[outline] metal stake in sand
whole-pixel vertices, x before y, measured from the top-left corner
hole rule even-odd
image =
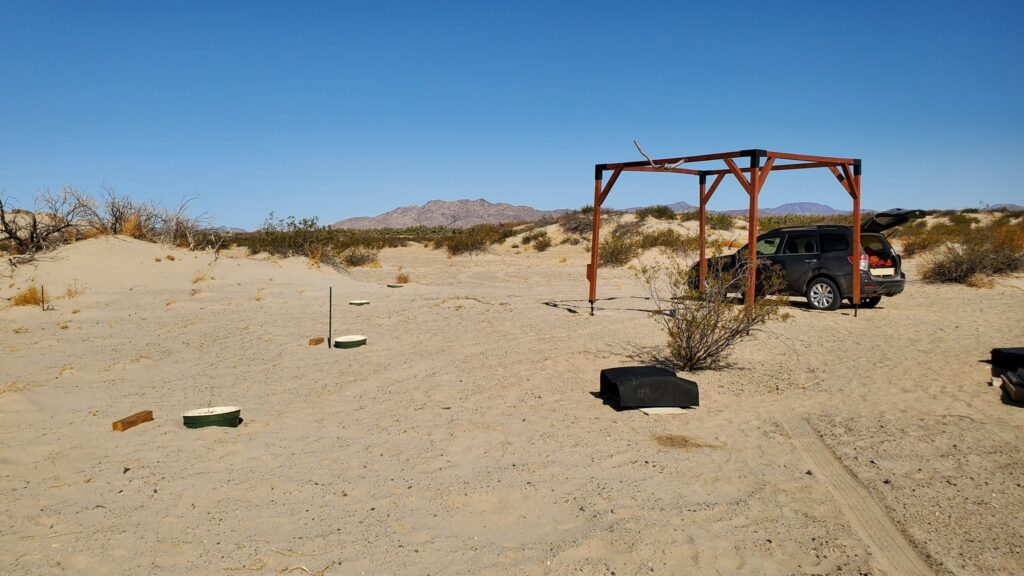
[[[329,323],[327,343],[328,348],[330,349],[332,345],[332,310],[332,295],[333,287],[329,287]]]

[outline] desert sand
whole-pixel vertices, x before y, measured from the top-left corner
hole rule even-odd
[[[595,397],[600,369],[636,363],[666,341],[639,284],[627,269],[601,269],[597,315],[587,314],[584,247],[561,245],[542,253],[499,246],[482,255],[450,258],[442,251],[416,246],[384,250],[380,267],[347,272],[312,268],[306,261],[184,251],[118,237],[100,237],[67,246],[0,278],[0,572],[7,574],[271,574],[275,573],[378,574],[1018,574],[1024,572],[1024,408],[1003,403],[985,362],[994,346],[1024,346],[1024,277],[1001,278],[988,290],[920,283],[915,259],[907,262],[908,290],[871,310],[811,313],[794,300],[789,322],[774,323],[738,346],[728,369],[687,375],[701,385],[701,407],[673,417],[614,410]],[[181,412],[216,405],[242,405],[244,423],[237,428],[184,429]],[[334,287],[334,334],[365,334],[369,345],[349,351],[308,346],[308,338],[327,335],[327,287]],[[7,299],[32,283],[45,285],[53,310],[6,306]],[[112,432],[111,422],[148,408],[156,419],[124,432]],[[413,281],[399,290],[385,287],[401,266]],[[369,299],[370,306],[347,306],[350,299]]]

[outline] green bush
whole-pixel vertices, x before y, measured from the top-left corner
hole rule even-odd
[[[639,220],[643,220],[649,217],[660,220],[667,220],[671,221],[676,219],[676,214],[670,207],[663,205],[657,205],[639,209],[634,213]]]
[[[706,216],[706,225],[713,230],[731,230],[734,224],[732,216],[724,213],[719,213],[708,213]]]
[[[517,224],[488,224],[475,225],[461,229],[454,230],[450,235],[440,238],[434,242],[434,248],[445,247],[450,255],[471,254],[481,252],[491,245],[503,242],[507,239],[518,234]]]
[[[545,251],[552,246],[552,241],[550,237],[545,234],[541,237],[537,238],[534,243],[534,248],[537,252],[541,252]]]
[[[1024,270],[1024,226],[990,225],[975,227],[971,232],[945,244],[925,265],[922,275],[925,281],[936,283],[956,283],[967,284],[977,277],[1018,272]]]
[[[631,240],[613,233],[601,241],[599,247],[598,259],[599,265],[610,266],[622,266],[628,263],[637,254],[638,249],[635,243]]]
[[[521,240],[521,244],[525,246],[530,244],[536,240],[539,240],[548,236],[546,229],[541,229],[530,232],[523,235]]]
[[[675,251],[684,251],[692,249],[696,244],[696,238],[689,239],[684,237],[678,232],[672,229],[663,229],[653,232],[645,233],[638,238],[635,243],[639,250],[643,250],[660,247],[666,248]]]

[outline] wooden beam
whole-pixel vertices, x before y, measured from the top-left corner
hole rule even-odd
[[[614,170],[612,175],[598,197],[595,201],[595,208],[601,206],[607,197],[622,171],[622,168]]]
[[[836,166],[830,165],[828,167],[829,169],[848,193],[852,195],[852,193],[849,184]]]
[[[695,175],[699,175],[700,171],[699,170],[683,168],[659,168],[653,167],[649,166],[633,167],[623,167],[622,170],[640,172],[660,172],[684,174]]]
[[[751,192],[750,184],[742,172],[731,158],[725,158],[724,160],[728,167],[730,172],[736,177],[742,187],[749,195]],[[751,171],[752,177],[754,172],[752,169]]]
[[[859,195],[857,190],[855,186],[854,180],[848,165],[844,164],[841,166],[844,178],[848,185],[847,188],[849,193],[854,200],[859,200]]]
[[[782,159],[824,163],[835,164],[854,164],[858,159],[820,156],[768,151],[766,156]]]
[[[735,158],[742,157],[747,155],[746,151],[735,151],[731,152],[717,153],[694,156],[686,156],[657,159],[653,159],[650,163],[646,160],[617,163],[604,164],[599,166],[604,169],[641,167],[645,166],[650,167],[652,162],[659,165],[706,161],[717,160],[727,158]]]
[[[774,157],[770,157],[761,169],[759,173],[759,179],[758,192],[763,187],[765,182],[773,167],[775,159]]]
[[[153,420],[153,412],[149,410],[145,410],[132,415],[112,423],[112,427],[113,431],[124,431],[143,423],[148,422]]]
[[[725,174],[718,174],[710,187],[702,198],[703,203],[707,203],[711,198],[717,188],[724,178]]]
[[[836,166],[836,164],[829,163],[807,162],[805,163],[784,164],[774,165],[773,166],[772,170],[778,171],[783,170],[790,170],[816,168],[825,168],[831,166]],[[706,170],[702,172],[705,174],[711,175],[724,174],[728,174],[732,172],[727,169],[721,169],[719,170]],[[748,168],[739,168],[740,172],[747,173],[751,170]]]

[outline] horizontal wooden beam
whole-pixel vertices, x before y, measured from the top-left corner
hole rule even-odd
[[[617,163],[602,164],[598,165],[599,169],[609,170],[619,168],[651,167],[651,162],[658,165],[698,162],[750,156],[753,151],[743,150],[738,151],[691,156],[685,156],[659,159],[655,159],[650,162],[646,160]]]
[[[853,164],[859,162],[859,159],[849,158],[842,158],[821,156],[797,154],[781,152],[768,151],[766,156],[782,159],[813,162],[819,162],[833,164]]]
[[[622,168],[623,171],[638,172],[662,172],[695,175],[699,175],[702,171],[693,169],[681,168],[659,168],[648,166],[636,167],[630,167]]]

